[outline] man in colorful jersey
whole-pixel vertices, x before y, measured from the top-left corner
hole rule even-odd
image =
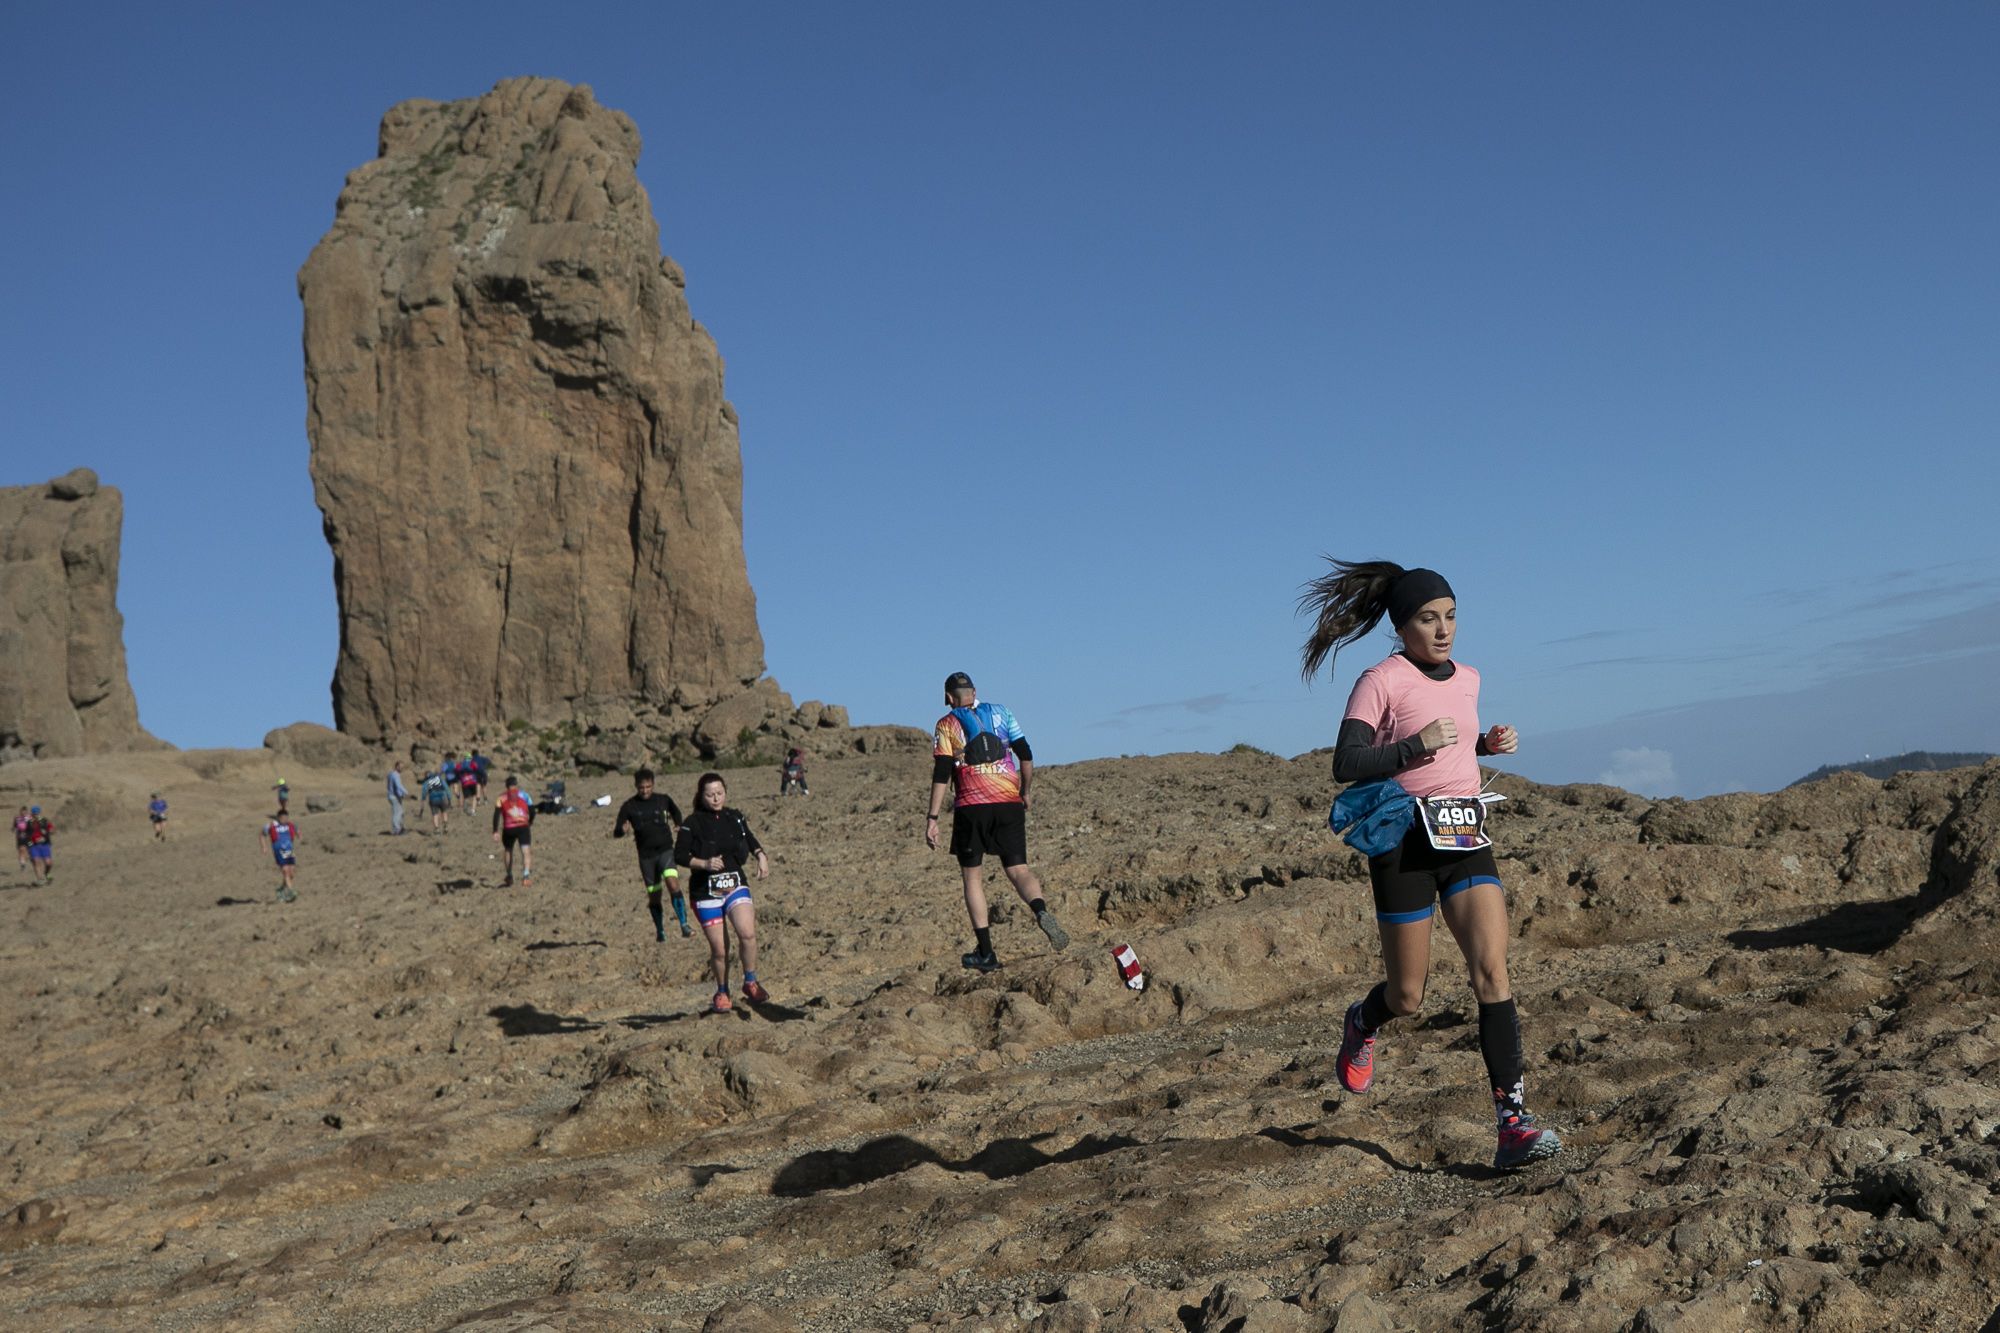
[[[283,878],[278,888],[277,897],[280,902],[289,903],[296,899],[294,881],[296,864],[295,853],[298,831],[285,810],[281,807],[262,829],[262,839],[267,842]]]
[[[514,849],[518,844],[522,852],[522,884],[527,887],[532,881],[532,845],[531,827],[535,814],[533,803],[519,788],[516,777],[510,774],[506,780],[505,790],[494,805],[492,840],[501,844],[505,852],[505,873],[501,887],[511,886]]]
[[[51,883],[53,878],[53,861],[52,857],[53,827],[52,821],[42,814],[41,806],[33,806],[30,811],[27,850],[30,862],[36,872],[39,883]]]
[[[999,855],[1004,873],[1033,912],[1037,924],[1057,949],[1065,948],[1070,940],[1046,906],[1041,885],[1027,864],[1025,820],[1033,769],[1032,751],[1014,715],[1002,705],[980,702],[970,676],[956,671],[945,682],[945,701],[949,709],[934,728],[934,767],[925,825],[925,843],[934,850],[939,846],[938,820],[947,791],[954,790],[954,824],[949,847],[960,864],[966,906],[975,937],[975,949],[961,957],[963,967],[984,972],[1000,967],[991,942],[988,908],[983,889],[983,859],[988,852]]]

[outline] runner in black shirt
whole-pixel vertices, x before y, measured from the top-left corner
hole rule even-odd
[[[621,838],[629,825],[634,837],[642,880],[646,887],[647,905],[659,941],[665,939],[661,888],[669,888],[683,938],[691,935],[685,900],[677,884],[678,872],[673,855],[676,831],[683,822],[682,813],[669,795],[655,793],[655,773],[649,768],[641,768],[635,775],[635,795],[622,804],[617,814],[611,836]]]
[[[745,996],[755,1005],[770,998],[756,977],[757,950],[755,910],[742,871],[754,859],[758,879],[768,875],[768,858],[740,812],[726,806],[726,786],[721,775],[711,772],[698,779],[694,810],[679,832],[674,851],[674,861],[691,869],[689,896],[709,944],[717,988],[712,1007],[717,1013],[730,1011],[725,925],[734,927],[743,957]]]

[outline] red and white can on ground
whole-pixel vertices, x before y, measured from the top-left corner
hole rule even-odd
[[[1146,980],[1142,966],[1130,946],[1121,944],[1113,947],[1111,951],[1125,985],[1135,991],[1145,989]]]

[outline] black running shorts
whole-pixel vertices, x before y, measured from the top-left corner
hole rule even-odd
[[[979,866],[987,853],[998,854],[1003,868],[1024,865],[1027,860],[1025,807],[1017,802],[958,806],[954,811],[950,849],[962,867]]]
[[[532,842],[531,828],[527,826],[512,828],[504,828],[500,831],[503,848],[510,849],[518,845],[523,847],[530,846]]]
[[[663,873],[674,866],[673,851],[669,848],[659,852],[650,854],[642,852],[639,856],[639,867],[643,883],[650,889],[659,887]],[[678,880],[667,881],[670,888],[678,888]]]
[[[1431,848],[1420,819],[1397,849],[1368,860],[1378,922],[1398,924],[1424,920],[1431,916],[1438,902],[1479,884],[1501,885],[1496,862],[1490,847],[1468,852],[1442,851]]]

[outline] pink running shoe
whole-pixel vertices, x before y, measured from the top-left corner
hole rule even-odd
[[[1343,1086],[1352,1093],[1365,1093],[1372,1083],[1372,1067],[1375,1037],[1365,1034],[1360,1024],[1361,1003],[1357,1002],[1347,1010],[1344,1022],[1343,1039],[1336,1062],[1338,1075]]]
[[[1495,1169],[1504,1170],[1517,1168],[1553,1156],[1563,1148],[1555,1131],[1538,1128],[1532,1114],[1524,1113],[1501,1122],[1498,1128],[1498,1144],[1493,1164]]]
[[[715,993],[712,1001],[711,1010],[716,1013],[726,1013],[731,1011],[733,1007],[729,993],[725,990]]]

